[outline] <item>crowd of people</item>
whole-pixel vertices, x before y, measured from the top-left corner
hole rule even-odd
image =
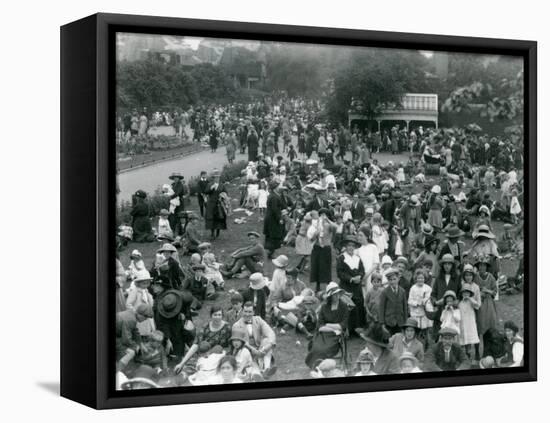
[[[215,152],[219,133],[226,134],[224,144],[234,146],[231,163],[237,150],[248,155],[248,163],[239,183],[239,207],[260,213],[263,229],[246,232],[248,245],[233,250],[224,264],[216,260],[221,256],[215,245],[231,213],[231,198],[217,171],[200,173],[197,192],[198,212],[188,210],[190,192],[181,173],[169,175],[172,182],[162,187],[168,201],[154,228],[147,204],[147,193],[138,190],[133,199],[132,227],[120,228],[121,249],[128,242],[158,242],[160,247],[151,263],[145,263],[138,248],[133,251],[127,268],[117,257],[117,381],[119,389],[259,381],[272,379],[281,365],[277,360],[277,331],[295,331],[297,342],[307,342],[308,350],[303,359],[313,378],[425,372],[516,366],[523,365],[523,342],[518,322],[498,314],[496,303],[501,295],[520,293],[523,283],[522,137],[518,136],[488,137],[466,129],[413,128],[410,132],[396,126],[386,132],[340,125],[333,127],[318,119],[319,104],[288,100],[267,107],[263,104],[197,109],[188,115],[196,137],[207,136]],[[383,149],[395,153],[408,152],[405,162],[378,163],[377,154]],[[359,355],[349,359],[348,341],[355,337],[363,343]],[[225,291],[226,280],[247,280],[247,288]],[[195,317],[205,307],[210,317],[206,326],[197,328]],[[503,261],[517,258],[518,269],[503,271]],[[202,239],[202,221],[210,239]]]

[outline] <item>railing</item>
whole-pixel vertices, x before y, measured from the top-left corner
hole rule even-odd
[[[434,111],[438,111],[438,99],[437,94],[406,94],[403,99],[402,105],[404,110],[417,110]]]

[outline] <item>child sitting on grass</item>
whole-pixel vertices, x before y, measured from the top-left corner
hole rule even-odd
[[[222,275],[220,271],[220,263],[217,263],[215,257],[213,253],[209,252],[209,253],[204,254],[202,261],[205,266],[204,275],[214,286],[215,290],[224,290],[224,280]]]

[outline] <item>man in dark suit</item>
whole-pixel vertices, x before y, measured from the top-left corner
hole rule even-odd
[[[470,365],[469,361],[465,353],[459,344],[455,340],[457,333],[455,329],[451,328],[443,328],[439,331],[440,341],[435,344],[426,352],[424,362],[424,371],[449,371],[470,369]]]
[[[350,210],[353,220],[357,222],[362,222],[365,218],[366,214],[365,213],[365,209],[363,204],[359,199],[357,194],[356,193],[353,197],[353,201]]]
[[[407,300],[405,290],[398,285],[399,277],[399,269],[391,267],[384,272],[384,276],[388,279],[388,286],[381,292],[379,300],[379,320],[392,335],[401,331],[401,327],[405,322],[407,318]]]
[[[179,173],[174,172],[169,178],[173,181],[171,185],[174,194],[169,198],[172,199],[178,198],[180,204],[175,209],[169,216],[169,220],[171,228],[174,233],[180,233],[180,224],[179,213],[185,210],[185,200],[188,195],[188,190],[187,186],[184,182],[184,176]]]
[[[198,190],[197,194],[198,202],[199,207],[201,216],[204,217],[204,207],[206,202],[207,196],[206,191],[208,187],[209,183],[207,176],[207,171],[201,171],[200,176],[198,183]]]

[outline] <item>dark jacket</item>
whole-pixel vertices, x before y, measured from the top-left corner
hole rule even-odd
[[[266,285],[264,288],[257,290],[250,288],[247,289],[243,292],[241,292],[244,302],[251,301],[254,305],[254,315],[258,316],[265,320],[266,314],[267,299],[268,299],[270,292],[269,288]]]
[[[407,318],[407,300],[405,292],[399,285],[397,289],[397,294],[395,294],[390,286],[389,286],[384,289],[380,295],[379,304],[379,318],[381,323],[387,326],[393,327],[394,326],[400,326],[404,324]]]
[[[362,222],[365,218],[366,215],[364,205],[359,201],[355,202],[352,205],[350,210],[354,221]]]
[[[431,297],[436,301],[442,299],[446,291],[450,290],[455,292],[458,297],[461,286],[461,282],[459,276],[458,278],[455,272],[451,272],[451,277],[448,284],[446,284],[444,274],[441,270],[438,276],[433,283]]]
[[[461,346],[457,343],[453,343],[451,347],[449,363],[445,361],[445,354],[442,343],[438,342],[429,349],[425,355],[424,362],[424,371],[449,371],[469,369],[470,365],[469,361]]]

